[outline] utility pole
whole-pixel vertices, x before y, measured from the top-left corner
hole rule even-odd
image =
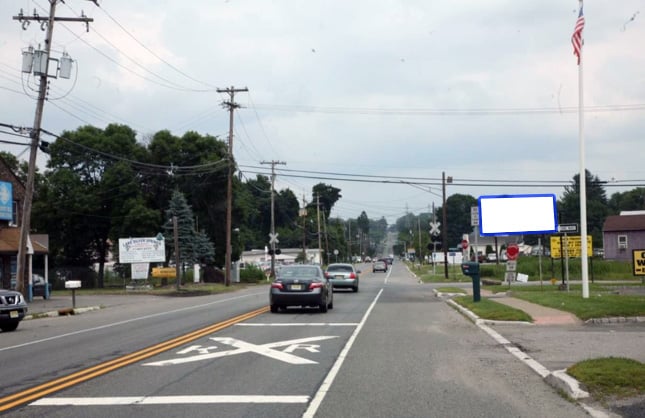
[[[319,194],[316,194],[317,217],[318,243],[318,247],[319,261],[321,266],[323,265],[321,244],[321,240],[320,219],[320,207]]]
[[[445,277],[447,280],[449,276],[448,269],[448,258],[447,251],[448,253],[447,232],[447,222],[446,199],[446,183],[452,183],[452,177],[448,176],[446,179],[445,172],[442,172],[442,196],[443,204],[442,202],[443,228],[443,233],[442,244],[444,255],[444,271]]]
[[[231,99],[222,103],[224,107],[228,108],[230,117],[229,122],[228,155],[228,166],[226,222],[226,247],[225,270],[225,285],[230,287],[232,250],[231,245],[232,223],[232,179],[234,170],[233,151],[233,142],[234,110],[241,106],[233,101],[236,92],[248,92],[248,88],[235,89],[232,85],[230,88],[222,89],[217,89],[217,93],[228,93]]]
[[[17,290],[24,293],[24,281],[25,277],[27,244],[29,240],[30,223],[34,186],[36,159],[39,144],[44,105],[48,89],[49,66],[54,24],[56,21],[77,22],[84,22],[89,29],[89,22],[93,22],[93,19],[83,16],[79,18],[59,18],[55,17],[57,3],[63,0],[49,0],[50,8],[48,17],[41,17],[34,11],[34,16],[25,16],[21,10],[17,16],[13,16],[13,20],[17,20],[22,23],[22,27],[25,31],[32,20],[40,23],[40,27],[44,30],[46,25],[45,51],[41,51],[39,88],[33,128],[30,134],[31,139],[28,172],[24,200],[17,260],[16,285]],[[27,300],[32,301],[31,286]]]
[[[303,264],[306,264],[307,259],[306,250],[306,218],[307,214],[306,205],[305,195],[303,192],[303,205],[301,209],[299,211],[299,216],[302,217],[303,241],[303,248],[302,246],[303,252]]]
[[[271,230],[270,236],[271,256],[271,270],[270,274],[272,279],[275,278],[275,254],[276,250],[275,245],[278,241],[277,239],[277,235],[275,232],[275,226],[274,203],[274,187],[276,174],[275,173],[275,165],[279,164],[286,165],[286,162],[272,160],[271,162],[262,161],[261,164],[271,164],[272,168],[271,173]]]

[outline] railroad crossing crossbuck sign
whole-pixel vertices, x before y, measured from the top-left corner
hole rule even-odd
[[[429,231],[431,235],[439,235],[440,233],[440,228],[439,230],[440,222],[431,222],[429,223],[430,227],[430,229]]]
[[[280,233],[274,233],[276,234],[270,233],[269,234],[270,239],[269,243],[271,244],[275,243],[275,244],[279,243],[279,240],[277,238],[279,234]]]

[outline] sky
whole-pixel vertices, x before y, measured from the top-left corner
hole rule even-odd
[[[645,47],[645,0],[586,0],[584,6],[585,23],[582,72],[573,53],[571,37],[579,11],[578,0],[304,0],[98,0],[57,1],[56,17],[90,16],[92,23],[57,22],[54,26],[52,59],[68,53],[74,61],[71,79],[52,78],[41,127],[57,134],[89,124],[102,128],[113,122],[134,128],[143,142],[162,129],[179,136],[190,130],[228,140],[229,116],[221,103],[230,97],[215,90],[224,88],[249,89],[235,94],[234,155],[244,179],[270,173],[272,160],[285,163],[276,166],[276,190],[290,189],[300,198],[311,199],[311,186],[322,182],[341,189],[341,196],[331,216],[356,219],[364,210],[370,219],[385,217],[389,224],[407,213],[427,212],[442,203],[442,176],[453,178],[445,194],[481,195],[551,193],[560,197],[582,166],[607,183],[607,195],[645,185]],[[14,18],[18,13],[48,15],[49,0],[0,0],[0,124],[33,127],[36,104],[34,75],[21,73],[21,51],[44,44],[45,34],[34,21],[25,29]],[[0,148],[28,160],[28,141],[0,127]],[[584,103],[582,144],[578,110],[581,91]],[[48,155],[39,152],[37,163],[43,171]]]

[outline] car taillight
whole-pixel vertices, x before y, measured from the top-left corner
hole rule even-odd
[[[312,290],[316,288],[322,288],[323,286],[323,284],[318,282],[314,282],[309,285],[309,289]]]
[[[271,288],[282,289],[283,289],[283,284],[279,282],[274,282],[273,284],[272,282]]]
[[[352,272],[349,276],[349,279],[356,279],[356,277],[355,273]]]

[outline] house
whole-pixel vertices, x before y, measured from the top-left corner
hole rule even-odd
[[[619,215],[608,216],[603,225],[603,238],[604,258],[615,260],[632,260],[632,250],[638,250],[645,249],[645,214],[641,210],[636,212],[623,212]]]
[[[262,250],[258,249],[255,250],[245,251],[241,254],[240,263],[247,264],[253,264],[265,268],[270,268],[271,257],[268,253],[267,249]],[[302,255],[303,251],[302,248],[289,248],[285,249],[281,249],[281,254],[275,256],[276,264],[287,264],[294,263],[297,258]],[[318,249],[306,249],[306,254],[307,262],[311,264],[321,264],[321,251]]]
[[[12,281],[15,277],[17,265],[17,258],[21,232],[20,227],[22,223],[22,207],[25,196],[25,187],[3,158],[0,157],[0,288],[8,289],[12,287]],[[48,275],[48,234],[28,234],[27,239],[26,270],[29,278],[33,271],[33,260],[35,256],[43,258],[43,275],[47,281]],[[26,284],[26,294],[28,301],[32,299],[31,281]]]

